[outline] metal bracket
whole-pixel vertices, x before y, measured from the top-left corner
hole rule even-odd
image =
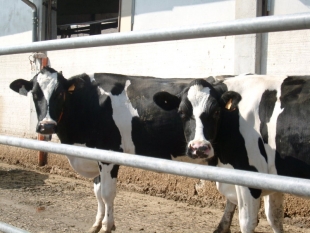
[[[32,58],[39,59],[45,58],[48,56],[44,53],[40,52],[36,53],[35,52],[32,56],[34,57]]]

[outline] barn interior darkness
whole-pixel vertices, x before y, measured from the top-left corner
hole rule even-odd
[[[83,35],[93,35],[113,32],[118,31],[119,14],[120,4],[120,0],[61,0],[57,2],[57,37],[62,38],[73,37]]]

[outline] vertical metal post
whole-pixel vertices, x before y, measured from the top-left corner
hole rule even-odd
[[[36,5],[28,0],[21,0],[30,7],[32,8],[33,12],[33,21],[32,38],[32,42],[36,42],[38,39],[37,34],[38,24],[37,9]]]

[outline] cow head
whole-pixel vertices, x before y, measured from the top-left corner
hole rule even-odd
[[[45,67],[29,81],[22,79],[18,79],[14,81],[10,84],[10,88],[14,91],[22,95],[27,96],[30,91],[35,105],[38,121],[36,131],[41,134],[51,134],[56,133],[57,125],[60,121],[62,117],[64,103],[66,98],[66,93],[70,86],[70,82],[64,78],[62,74],[49,67]]]
[[[181,119],[182,117],[184,131],[187,142],[187,155],[193,158],[203,158],[208,163],[212,161],[214,157],[214,148],[212,144],[215,143],[219,121],[220,121],[221,111],[232,111],[236,109],[238,103],[241,99],[241,97],[238,93],[232,92],[228,92],[220,85],[213,85],[202,79],[198,79],[191,82],[187,88],[180,94],[176,96],[166,92],[159,92],[154,95],[154,102],[160,107],[165,110],[178,109]]]

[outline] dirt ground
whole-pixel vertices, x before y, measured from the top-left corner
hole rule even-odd
[[[7,223],[31,232],[45,233],[52,232],[86,232],[88,228],[92,225],[95,217],[97,204],[92,189],[92,182],[89,180],[81,179],[74,177],[66,177],[55,174],[51,170],[47,170],[40,168],[30,169],[22,166],[12,165],[0,162],[0,221]],[[222,208],[218,209],[209,207],[204,207],[192,205],[181,201],[170,200],[160,197],[152,196],[124,190],[120,184],[115,202],[115,213],[116,229],[115,233],[138,232],[154,233],[169,232],[179,233],[209,232],[213,232],[222,215]],[[290,233],[310,233],[310,225],[306,218],[291,218],[285,217],[285,232]],[[266,220],[261,218],[256,232],[272,232]],[[239,232],[237,213],[235,216],[232,225],[232,232]]]

